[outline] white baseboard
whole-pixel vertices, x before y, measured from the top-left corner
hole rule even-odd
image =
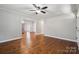
[[[21,39],[21,37],[15,37],[17,38],[7,39],[9,40],[0,41],[0,43],[2,43],[14,40]]]
[[[79,42],[79,41],[71,39],[65,38],[63,38],[55,36],[45,35],[46,36],[56,38],[63,40],[65,40],[75,42]]]

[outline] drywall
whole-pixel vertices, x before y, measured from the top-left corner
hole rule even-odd
[[[78,50],[79,48],[79,15],[78,13],[77,22],[77,38]]]
[[[0,7],[0,41],[5,41],[9,39],[15,38],[21,36],[21,20],[25,19],[24,18],[22,15],[15,13],[9,10],[1,9]]]
[[[37,34],[43,34],[44,32],[44,20],[37,20],[36,25],[36,30]]]
[[[76,35],[75,28],[74,24],[75,26],[74,17],[71,15],[67,15],[61,14],[61,15],[53,17],[48,19],[44,19],[43,16],[41,19],[37,19],[35,20],[39,20],[43,19],[44,21],[44,30],[43,30],[45,35],[55,36],[63,38],[74,39],[75,39]],[[18,11],[19,14],[12,12],[14,11],[8,11],[10,10],[7,11],[3,9],[0,8],[0,41],[1,41],[14,38],[20,36],[21,36],[21,20],[26,19],[27,20],[25,16],[24,15],[20,15],[20,14]],[[40,31],[38,28],[39,31],[37,32],[41,32]]]
[[[65,14],[58,16],[57,17],[53,17],[49,19],[45,19],[44,22],[44,31],[45,35],[48,35],[58,37],[70,39],[75,40],[76,38],[75,25],[75,20],[73,15],[63,15]]]

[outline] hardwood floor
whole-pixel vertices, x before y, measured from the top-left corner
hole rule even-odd
[[[78,43],[74,42],[63,40],[56,38],[44,36],[44,34],[37,35],[33,32],[29,33],[32,35],[30,35],[31,37],[31,41],[29,49],[26,44],[26,39],[25,41],[26,37],[27,34],[26,33],[22,33],[22,39],[19,39],[7,42],[1,43],[0,44],[0,53],[4,53],[5,55],[5,53],[10,54],[8,53],[13,54],[13,53],[17,54],[15,53],[20,54],[74,54],[78,53],[78,49],[77,44]]]
[[[8,42],[0,43],[0,54],[7,54],[12,53],[12,54],[17,52],[15,51],[20,49],[20,43],[21,39],[17,39],[17,40],[10,41]]]
[[[21,46],[21,50],[19,50],[20,52],[21,53],[34,53],[32,54],[36,53],[38,53],[36,54],[43,52],[41,53],[45,52],[41,49],[45,47],[44,44],[45,46],[45,40],[44,42],[45,38],[44,40],[44,34],[38,35],[37,35],[33,32],[31,32],[30,35],[31,39],[30,43],[30,47],[28,48],[29,47],[25,46],[25,44],[22,44]],[[23,43],[27,42],[25,40],[25,37],[28,35],[24,33],[23,32],[23,36],[21,37],[23,37],[21,42]],[[27,39],[26,38],[26,40],[27,40]],[[27,49],[27,52],[26,51]],[[23,52],[21,52],[21,51],[22,51]]]
[[[49,47],[47,48],[47,53],[57,53],[57,54],[60,54],[61,53],[62,54],[63,53],[63,54],[68,54],[69,53],[69,54],[74,54],[74,53],[77,53],[78,50],[77,43],[76,42],[71,42],[71,41],[61,40],[61,39],[53,38],[53,37],[45,37],[45,40],[46,40],[46,47]],[[49,42],[50,42],[50,43]],[[49,44],[48,44],[49,43]]]

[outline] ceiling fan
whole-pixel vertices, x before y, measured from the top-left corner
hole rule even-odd
[[[40,12],[44,14],[46,14],[46,9],[49,7],[46,6],[42,7],[35,5],[37,4],[31,4],[37,9],[33,10],[29,10],[31,11],[35,11],[36,14],[40,13]]]

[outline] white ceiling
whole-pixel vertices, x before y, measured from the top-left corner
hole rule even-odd
[[[46,6],[48,6],[47,12],[48,13],[44,14],[41,13],[37,15],[33,12],[28,10],[30,10],[35,9],[33,5],[31,4],[4,4],[0,5],[0,7],[2,7],[10,9],[15,10],[19,12],[21,12],[25,14],[27,15],[25,16],[28,16],[34,19],[46,19],[51,18],[57,16],[64,15],[68,15],[72,14],[71,7],[71,5],[69,4],[42,4],[40,5],[41,7]]]

